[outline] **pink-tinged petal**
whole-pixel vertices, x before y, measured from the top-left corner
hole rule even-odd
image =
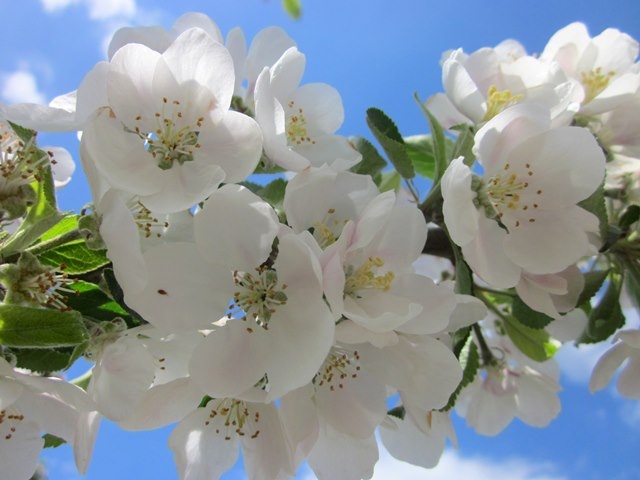
[[[233,435],[227,441],[224,436],[228,428],[222,428],[223,433],[216,433],[216,428],[221,422],[221,415],[211,419],[211,410],[207,408],[198,408],[179,423],[169,437],[168,445],[173,451],[174,457],[180,480],[207,480],[216,479],[233,466],[239,454],[237,435]]]
[[[481,320],[487,316],[488,312],[487,308],[482,301],[475,297],[468,295],[456,294],[456,305],[451,315],[447,331],[452,332],[471,325]]]
[[[421,313],[400,326],[397,330],[404,333],[421,335],[438,333],[446,329],[457,303],[456,296],[448,287],[434,284],[432,280],[421,275],[407,274],[394,279],[394,288],[403,292],[407,299],[423,305]]]
[[[238,397],[244,392],[249,390],[263,378],[266,370],[263,357],[265,348],[263,344],[268,343],[268,333],[263,328],[249,322],[240,320],[229,320],[225,325],[214,330],[194,349],[190,364],[190,372],[193,382],[208,395],[215,398]]]
[[[27,419],[17,422],[4,421],[0,426],[0,470],[4,478],[14,480],[29,480],[32,476],[37,468],[39,456],[44,444],[38,425]],[[15,427],[15,431],[11,429]],[[19,414],[17,410],[15,413]]]
[[[283,104],[287,104],[292,98],[302,78],[306,63],[305,55],[298,51],[296,47],[292,47],[287,49],[277,61],[271,66],[270,70],[271,84],[272,92],[276,99]]]
[[[101,175],[105,177],[108,183],[117,188],[140,195],[148,195],[158,192],[162,185],[162,172],[145,148],[143,142],[135,135],[127,132],[121,121],[115,118],[110,110],[104,108],[86,126],[83,132],[82,143]]]
[[[167,49],[162,56],[171,70],[177,81],[181,84],[194,81],[210,89],[216,101],[216,107],[226,111],[230,105],[235,83],[233,60],[227,49],[215,40],[206,32],[199,28],[191,28],[181,33],[178,37]]]
[[[471,426],[480,434],[490,436],[494,436],[501,432],[513,419],[517,412],[517,404],[513,392],[503,392],[494,393],[482,386],[483,380],[478,380],[473,384],[468,386],[462,394],[471,396],[470,401],[466,407],[464,414],[467,420],[467,424]]]
[[[363,289],[345,297],[343,315],[364,327],[378,333],[388,332],[398,328],[410,319],[414,318],[422,312],[423,306],[419,303],[409,301],[402,291],[398,293],[377,290]]]
[[[196,12],[187,12],[177,19],[172,26],[172,31],[178,34],[182,33],[190,28],[197,27],[203,30],[215,41],[219,43],[223,43],[223,39],[222,34],[219,28],[210,17],[202,13]]]
[[[237,112],[230,111],[209,131],[201,131],[198,139],[200,143],[203,156],[222,168],[225,174],[224,179],[225,183],[236,183],[245,180],[255,169],[262,153],[262,134],[259,126],[252,118]],[[204,158],[196,158],[196,161],[204,161]]]
[[[396,201],[395,193],[392,190],[378,195],[371,201],[367,205],[360,215],[360,219],[356,224],[356,230],[349,246],[349,251],[356,251],[359,249],[367,247],[385,226],[389,220],[393,212]]]
[[[544,61],[553,60],[557,61],[568,74],[574,74],[580,55],[590,41],[590,37],[586,27],[583,23],[578,22],[574,22],[561,29],[554,33],[547,43],[540,57]]]
[[[319,479],[332,479],[353,480],[368,479],[372,477],[375,465],[378,460],[378,448],[375,436],[362,439],[356,438],[340,433],[327,424],[322,423],[319,437],[308,457],[309,465]]]
[[[507,236],[507,232],[499,226],[497,222],[483,216],[482,211],[478,217],[478,232],[474,240],[468,244],[461,246],[465,258],[476,274],[489,284],[499,288],[510,288],[517,284],[521,275],[521,268],[505,255],[503,245]]]
[[[441,183],[443,199],[443,216],[452,240],[458,245],[462,246],[470,243],[478,233],[478,214],[473,203],[477,193],[471,189],[472,177],[472,172],[463,162],[463,157],[459,157],[451,162],[445,171]]]
[[[424,428],[427,432],[417,427],[413,419],[407,415],[403,420],[389,415],[380,428],[380,437],[385,447],[394,458],[406,462],[426,468],[432,468],[437,465],[443,453],[448,433],[452,429],[448,415],[444,413],[435,411],[424,413]]]
[[[181,420],[191,413],[204,397],[204,393],[195,385],[190,378],[183,377],[161,385],[154,386],[145,392],[140,401],[136,403],[128,417],[118,422],[119,426],[127,430],[149,430],[156,429]]]
[[[593,247],[583,225],[579,223],[583,218],[581,214],[587,213],[578,206],[553,212],[549,211],[540,212],[536,215],[535,222],[522,223],[519,227],[512,229],[509,234],[505,236],[503,244],[503,254],[523,269],[534,274],[542,275],[561,271],[576,263],[583,256],[592,252]],[[596,222],[596,216],[588,214]]]
[[[238,27],[233,27],[227,34],[226,40],[225,44],[233,60],[235,77],[234,95],[244,97],[246,93],[242,85],[244,80],[246,77],[246,64],[247,48],[246,39],[242,30]]]
[[[74,457],[77,469],[81,475],[85,475],[89,465],[93,452],[94,446],[102,416],[98,411],[91,411],[89,412],[80,412],[78,418],[74,446]]]
[[[561,405],[557,393],[560,387],[557,383],[550,385],[544,380],[543,376],[533,371],[526,372],[517,379],[517,384],[518,392],[516,398],[518,406],[518,417],[524,422],[529,425],[541,428],[546,426],[560,413]]]
[[[443,85],[447,95],[460,112],[478,124],[484,116],[484,95],[478,89],[478,87],[465,68],[458,60],[451,59],[446,61],[443,66]]]
[[[259,480],[278,480],[288,478],[296,474],[293,462],[293,456],[285,434],[278,410],[272,402],[271,404],[252,404],[248,406],[250,415],[259,416],[259,422],[256,422],[256,427],[260,432],[254,435],[247,434],[240,438],[242,449],[244,465],[248,478]]]
[[[379,348],[394,345],[398,343],[398,334],[394,331],[383,332],[381,333],[374,332],[348,319],[342,319],[336,326],[336,341],[345,344],[352,344],[369,343]]]
[[[339,351],[331,353],[316,382],[314,400],[318,410],[318,415],[334,429],[341,433],[359,438],[367,438],[374,434],[377,427],[386,416],[386,386],[377,380],[373,374],[365,369],[357,370],[359,360],[349,352],[343,354]]]
[[[164,244],[149,249],[143,254],[149,279],[143,290],[138,292],[125,292],[125,301],[147,321],[163,331],[172,332],[208,328],[225,315],[230,300],[233,294],[234,286],[230,270],[220,265],[211,265],[206,262],[193,244],[177,242]]]
[[[271,252],[273,241],[278,232],[279,226],[278,218],[272,207],[245,187],[229,184],[219,189],[210,196],[194,219],[194,229],[196,242],[203,257],[210,262],[226,266],[231,270],[251,272],[266,260]]]
[[[591,115],[595,115],[604,113],[620,107],[637,97],[637,94],[640,87],[640,75],[635,72],[629,72],[612,80],[607,88],[594,99],[580,109],[580,114]]]
[[[640,350],[640,330],[624,330],[618,332],[615,337],[631,347]]]
[[[317,416],[317,409],[313,401],[314,388],[311,383],[283,396],[280,401],[280,412],[285,432],[292,445],[295,449],[294,456],[294,464],[297,464],[303,460],[316,442],[319,432],[319,424]]]
[[[633,399],[640,399],[640,351],[636,351],[630,358],[627,364],[623,369],[617,381],[617,387],[620,394],[625,397]]]
[[[105,347],[94,368],[92,377],[88,389],[88,393],[95,402],[100,412],[106,417],[112,420],[117,421],[127,418],[153,382],[155,367],[154,360],[137,339],[126,337],[122,337],[117,341]]]
[[[246,74],[250,83],[249,91],[252,87],[251,83],[255,81],[262,70],[266,67],[270,67],[275,64],[286,51],[295,45],[295,43],[282,28],[273,26],[261,30],[255,36],[250,46],[246,60]]]
[[[282,105],[275,97],[271,89],[269,69],[265,68],[258,78],[255,89],[255,118],[263,132],[264,150],[270,160],[288,170],[297,171],[302,171],[310,165],[309,161],[301,155],[291,150],[287,143],[285,117],[285,113]]]
[[[287,117],[294,116],[303,116],[309,129],[310,136],[333,133],[340,128],[344,120],[344,112],[341,97],[338,91],[334,88],[327,84],[321,83],[311,83],[302,86],[295,90],[293,94],[286,98],[280,99],[283,103]]]
[[[592,373],[589,383],[589,390],[593,393],[602,389],[610,383],[615,373],[621,365],[633,352],[632,348],[623,343],[617,343],[603,354],[598,360]]]
[[[437,93],[429,98],[426,103],[425,106],[430,113],[436,117],[441,125],[446,129],[450,129],[452,126],[462,124],[473,124],[473,121],[458,111],[447,95],[441,93]]]
[[[142,26],[140,27],[122,27],[115,32],[112,37],[107,50],[107,56],[110,60],[118,50],[128,44],[141,44],[146,46],[157,52],[163,52],[171,43],[173,39],[169,32],[159,26]]]
[[[362,156],[348,139],[339,135],[322,134],[311,138],[313,143],[305,143],[292,145],[295,151],[310,161],[313,167],[321,167],[325,165],[331,165],[331,168],[337,171],[344,171],[350,168],[362,160]]]

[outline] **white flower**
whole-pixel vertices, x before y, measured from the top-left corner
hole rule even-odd
[[[474,179],[471,171],[460,158],[453,160],[442,178],[443,210],[446,225],[453,241],[461,247],[466,261],[481,278],[491,285],[502,288],[514,287],[519,282],[523,271],[538,275],[560,272],[576,262],[584,255],[593,252],[592,235],[598,231],[598,218],[575,205],[595,191],[603,179],[605,159],[601,149],[591,134],[585,129],[578,127],[551,128],[548,112],[529,104],[522,104],[510,108],[492,119],[475,135],[477,159],[485,169],[482,180]]]
[[[286,169],[298,172],[312,165],[318,167],[327,164],[338,170],[346,170],[361,160],[361,154],[343,137],[335,134],[336,130],[343,124],[344,114],[340,95],[333,87],[322,83],[315,83],[298,86],[305,68],[305,57],[294,47],[290,47],[270,69],[265,67],[258,77],[255,89],[255,118],[263,130],[265,152],[272,162]]]
[[[543,61],[554,61],[560,64],[565,73],[579,82],[583,90],[581,113],[590,114],[601,113],[625,102],[627,98],[635,92],[640,84],[640,75],[634,69],[634,63],[638,55],[639,46],[636,40],[616,29],[609,28],[592,38],[584,24],[576,22],[561,29],[550,38],[539,59]]]
[[[617,389],[620,394],[625,397],[635,399],[640,399],[640,330],[624,330],[617,333],[613,338],[614,345],[608,350],[602,356],[595,365],[589,384],[589,388],[591,392],[595,392],[604,388],[612,379],[615,373],[625,361],[627,362],[620,374],[617,381]]]
[[[99,171],[113,187],[138,195],[146,207],[154,211],[168,213],[188,209],[208,196],[223,181],[231,183],[243,180],[255,167],[261,154],[261,135],[257,124],[250,118],[240,113],[229,111],[234,81],[233,64],[228,51],[202,30],[194,28],[184,32],[161,54],[139,44],[127,44],[117,51],[110,63],[107,78],[108,108],[101,110],[85,128],[82,140]]]
[[[471,384],[463,389],[455,407],[458,413],[466,419],[468,424],[481,434],[491,436],[497,435],[516,417],[531,426],[544,427],[557,416],[561,407],[557,393],[561,388],[559,384],[559,368],[554,359],[542,363],[533,361],[522,354],[507,337],[492,331],[485,339],[493,352],[500,352],[493,364],[485,365],[485,374],[479,373]]]
[[[61,379],[36,376],[21,372],[11,367],[4,359],[0,358],[0,470],[4,478],[15,480],[27,480],[32,476],[37,467],[39,455],[44,443],[41,433],[49,433],[63,439],[74,446],[78,455],[78,468],[83,474],[87,467],[91,446],[75,444],[78,438],[84,440],[82,422],[85,414],[89,414],[94,408],[83,390]]]
[[[436,94],[427,101],[426,106],[440,121],[445,128],[464,123],[475,125],[481,125],[508,107],[523,102],[533,102],[543,105],[553,111],[552,117],[559,117],[558,121],[569,120],[578,107],[575,103],[576,87],[556,64],[541,61],[531,56],[526,55],[522,46],[513,41],[506,41],[494,48],[482,48],[470,54],[466,54],[460,49],[453,51],[444,59],[442,76],[445,94]]]
[[[407,408],[402,419],[389,414],[380,428],[380,437],[385,447],[393,457],[399,460],[427,468],[432,468],[437,465],[444,450],[447,438],[451,439],[452,443],[456,445],[456,438],[449,414],[435,410],[428,411],[420,409],[413,409]]]
[[[283,430],[279,414],[274,404],[251,403],[229,398],[211,399],[206,406],[195,410],[181,421],[171,434],[169,441],[181,480],[204,480],[217,479],[235,464],[241,447],[247,478],[254,480],[278,480],[292,477],[295,472],[292,465],[292,454]]]

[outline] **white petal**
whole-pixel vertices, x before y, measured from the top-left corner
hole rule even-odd
[[[29,480],[36,470],[40,453],[44,443],[37,425],[32,422],[27,420],[22,420],[16,425],[9,421],[4,421],[0,426],[0,470],[4,478],[14,480]],[[10,430],[13,427],[15,431]]]

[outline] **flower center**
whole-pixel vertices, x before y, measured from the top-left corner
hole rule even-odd
[[[535,212],[539,207],[539,203],[534,201],[530,203],[524,202],[522,197],[527,190],[531,188],[529,179],[534,176],[534,172],[529,163],[525,163],[526,174],[521,176],[511,170],[511,165],[507,162],[503,168],[504,172],[494,175],[483,185],[479,186],[477,201],[479,207],[483,207],[487,216],[492,218],[496,217],[507,229],[520,226],[523,219],[531,223],[535,222]],[[543,191],[539,188],[535,193],[536,197],[542,195]],[[526,198],[532,198],[528,194]],[[526,179],[521,178],[526,175]]]
[[[290,113],[287,118],[287,123],[286,132],[288,141],[291,146],[306,144],[315,144],[316,142],[309,136],[307,128],[307,122],[302,108],[295,108],[295,103],[293,100],[288,103],[288,106]]]
[[[586,72],[581,72],[580,79],[585,91],[585,97],[583,101],[583,104],[589,103],[603,91],[608,85],[613,76],[615,76],[615,71],[611,71],[603,73],[602,67],[598,67],[593,70]]]
[[[157,162],[158,167],[163,170],[171,169],[175,163],[182,165],[186,162],[194,160],[195,151],[201,147],[198,141],[199,131],[204,121],[204,117],[198,117],[193,124],[185,123],[184,114],[179,100],[171,100],[164,96],[162,112],[154,112],[155,129],[149,133],[139,126],[143,118],[140,114],[135,117],[134,129],[127,129],[144,140],[147,150]]]
[[[276,311],[278,307],[287,303],[287,295],[283,292],[287,287],[286,283],[279,285],[276,270],[258,268],[255,274],[235,271],[233,274],[234,282],[240,289],[233,294],[233,302],[230,306],[228,315],[229,319],[236,313],[236,309],[240,309],[245,315],[241,315],[243,320],[250,318],[267,331],[270,318]],[[253,331],[248,327],[249,332]]]
[[[320,388],[327,388],[331,391],[336,391],[336,389],[343,389],[346,382],[357,377],[361,369],[359,364],[360,358],[358,351],[348,351],[333,347],[320,370],[313,379],[313,383],[316,390]]]
[[[20,424],[24,419],[24,415],[20,414],[16,409],[11,407],[5,410],[0,410],[0,437],[8,441],[12,439],[17,429]]]
[[[516,104],[523,99],[523,94],[518,94],[514,95],[510,90],[499,91],[496,85],[492,85],[488,90],[486,98],[486,112],[483,118],[483,121],[488,121],[507,108]]]
[[[348,221],[347,219],[343,220],[336,218],[334,208],[330,208],[323,219],[314,223],[311,230],[313,236],[323,251],[325,249],[337,241],[340,236],[343,227]]]
[[[384,266],[384,260],[379,257],[369,257],[360,267],[356,269],[351,265],[347,267],[346,274],[346,278],[344,291],[345,295],[358,296],[356,292],[362,289],[376,289],[384,291],[388,291],[395,276],[393,272],[389,271],[383,274],[378,275],[376,271]]]
[[[258,411],[251,411],[250,407],[243,401],[225,398],[226,399],[214,399],[210,401],[206,408],[210,410],[208,419],[204,421],[204,426],[214,428],[216,434],[223,435],[224,440],[230,440],[236,435],[242,437],[249,435],[251,439],[256,439],[260,432],[259,428],[260,416]]]
[[[140,202],[136,200],[130,208],[135,222],[138,228],[143,234],[145,238],[150,238],[152,235],[158,238],[160,238],[169,225],[168,221],[161,222],[157,217],[153,216],[152,212]]]

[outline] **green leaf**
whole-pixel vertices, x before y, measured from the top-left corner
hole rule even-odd
[[[301,4],[299,0],[283,0],[282,3],[284,9],[293,19],[297,20],[302,16],[302,11]]]
[[[514,297],[512,305],[512,315],[522,324],[534,329],[541,329],[543,328],[553,321],[553,318],[546,315],[546,314],[533,310],[518,297]]]
[[[402,178],[397,171],[390,171],[382,174],[382,179],[378,187],[380,192],[391,191],[398,191],[401,186]]]
[[[480,367],[480,359],[477,346],[473,340],[473,335],[468,335],[467,339],[459,355],[459,359],[463,372],[462,380],[461,381],[453,393],[452,393],[446,406],[441,409],[441,411],[447,411],[454,407],[457,399],[462,390],[473,381]]]
[[[105,268],[103,271],[103,277],[111,295],[111,296],[116,303],[131,316],[128,318],[123,317],[126,322],[128,327],[130,328],[137,326],[141,323],[149,323],[134,310],[127,306],[124,300],[124,293],[121,287],[117,281],[114,273],[111,268]]]
[[[599,221],[599,232],[601,239],[606,240],[608,236],[609,231],[608,217],[606,209],[604,191],[604,183],[596,189],[592,195],[578,203],[579,206],[595,215]]]
[[[371,131],[382,147],[396,170],[402,178],[409,179],[415,176],[413,165],[407,153],[407,148],[401,135],[396,125],[382,110],[375,108],[368,108],[366,116],[367,124]]]
[[[625,322],[625,318],[619,302],[620,290],[619,280],[610,278],[605,292],[600,300],[590,313],[586,329],[578,343],[597,343],[607,339],[619,328],[623,326]]]
[[[435,164],[434,177],[434,185],[439,182],[444,173],[450,160],[447,156],[446,138],[443,129],[437,120],[429,111],[416,94],[415,98],[423,112],[427,118],[430,128],[432,139]]]
[[[260,189],[257,193],[259,196],[277,210],[281,210],[286,187],[288,182],[282,178],[277,178]]]
[[[17,367],[26,369],[40,373],[48,373],[65,370],[69,366],[72,349],[58,349],[60,350],[38,348],[40,349],[11,349],[11,353],[15,356],[17,363]]]
[[[624,230],[629,228],[629,227],[640,219],[640,206],[636,205],[631,205],[626,208],[624,212],[621,216],[618,223],[619,227]]]
[[[379,185],[382,178],[382,171],[386,168],[387,164],[386,160],[381,156],[373,144],[363,137],[351,137],[349,140],[362,155],[362,160],[350,169],[354,173],[371,176],[376,184]]]
[[[43,435],[44,443],[43,448],[56,448],[66,443],[67,442],[63,439],[54,435],[48,433]]]
[[[560,343],[551,338],[547,332],[543,329],[534,329],[522,324],[515,318],[511,317],[507,317],[503,324],[506,333],[520,351],[525,355],[538,362],[543,362],[553,357],[560,345]]]
[[[36,256],[44,264],[54,267],[64,265],[64,272],[73,275],[88,273],[108,264],[110,261],[106,255],[106,250],[92,250],[88,248],[83,240],[78,240],[44,252]]]
[[[473,278],[471,269],[465,261],[459,247],[452,243],[452,248],[454,253],[455,263],[455,292],[460,294],[473,295]]]
[[[404,139],[408,156],[411,160],[416,172],[423,177],[433,179],[435,171],[435,158],[433,144],[431,135],[425,134],[423,135],[417,135],[406,137]]]
[[[80,312],[85,316],[95,321],[110,321],[117,317],[123,318],[128,325],[132,320],[129,313],[97,286],[91,283],[83,281],[77,281],[69,287],[76,291],[77,295],[70,295],[66,302],[69,307]]]
[[[8,122],[15,133],[25,144],[32,140],[36,132],[33,130],[26,128],[14,123],[9,121]]]
[[[74,346],[88,339],[88,333],[84,325],[81,314],[75,311],[65,312],[49,309],[45,309],[3,304],[0,307],[0,344],[11,347],[30,348],[45,348]]]
[[[625,280],[625,284],[626,290],[636,309],[640,310],[640,263],[626,262],[625,265],[626,269]]]
[[[60,219],[60,221],[42,235],[40,239],[43,242],[48,241],[61,236],[70,232],[78,228],[78,223],[79,215],[74,214],[72,215],[67,215]]]
[[[459,133],[456,141],[451,153],[447,158],[454,159],[463,156],[464,158],[464,162],[467,166],[472,167],[475,160],[475,156],[473,152],[473,148],[475,141],[475,133],[472,126],[463,124],[455,128]],[[450,140],[446,137],[447,140]]]
[[[584,275],[585,284],[577,302],[578,307],[590,301],[593,296],[599,291],[611,270],[593,270],[595,271],[586,272]]]

